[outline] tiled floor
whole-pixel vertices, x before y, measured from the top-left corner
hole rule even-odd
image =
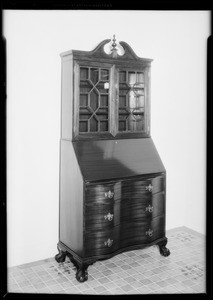
[[[167,257],[161,256],[157,246],[154,246],[143,249],[123,253],[104,261],[99,261],[88,267],[89,279],[83,283],[79,283],[75,278],[75,268],[67,257],[65,262],[59,264],[52,258],[14,267],[8,269],[8,292],[24,293],[83,294],[163,294],[196,293],[205,293],[205,237],[185,227],[181,227],[167,232],[168,242],[167,246],[170,250],[171,254]]]

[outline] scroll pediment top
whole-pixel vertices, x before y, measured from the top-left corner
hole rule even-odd
[[[128,43],[121,41],[118,42],[115,37],[115,35],[114,34],[112,39],[106,39],[104,40],[96,46],[94,50],[90,51],[73,50],[62,53],[61,54],[62,58],[71,54],[71,56],[72,54],[74,59],[84,59],[82,60],[89,59],[94,59],[110,61],[115,60],[115,62],[118,61],[122,61],[126,60],[138,62],[148,65],[151,63],[152,59],[138,57]]]
[[[152,59],[144,58],[142,58],[136,55],[136,54],[127,42],[121,41],[118,42],[114,34],[112,39],[107,39],[103,41],[92,51],[88,52],[89,53],[93,55],[95,57],[100,57],[118,60],[129,60],[142,61],[147,63],[151,63]]]

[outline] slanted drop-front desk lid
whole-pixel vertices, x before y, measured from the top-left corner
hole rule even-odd
[[[121,178],[125,178],[147,174],[165,172],[165,169],[154,144],[151,138],[146,138],[142,139],[133,139],[111,140],[83,141],[76,141],[72,142],[74,147],[79,166],[84,180],[87,181],[97,181]]]

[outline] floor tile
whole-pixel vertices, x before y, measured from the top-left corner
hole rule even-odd
[[[169,257],[164,257],[159,254],[158,246],[154,246],[122,253],[104,261],[98,261],[88,268],[88,282],[80,283],[75,279],[76,268],[67,257],[64,263],[57,263],[53,257],[43,260],[9,268],[8,269],[8,291],[20,293],[57,294],[74,294],[97,295],[112,295],[155,294],[205,293],[205,237],[186,227],[181,227],[167,232],[168,242],[168,247],[171,253]]]

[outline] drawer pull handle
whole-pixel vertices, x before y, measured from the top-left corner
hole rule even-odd
[[[150,206],[146,207],[146,211],[148,211],[150,213],[154,212],[153,211],[153,206],[149,205]]]
[[[105,198],[107,198],[111,199],[114,195],[114,193],[109,190],[108,192],[105,192]]]
[[[114,220],[113,219],[113,213],[112,215],[109,211],[107,215],[104,215],[104,219],[110,221]]]
[[[153,187],[150,183],[149,185],[145,187],[147,191],[148,190],[150,192],[152,192],[153,188]]]
[[[110,240],[108,237],[108,240],[104,242],[104,245],[110,247],[112,246],[113,242],[113,240]]]
[[[150,238],[153,234],[153,230],[149,229],[150,230],[146,231],[146,236],[147,234]]]

